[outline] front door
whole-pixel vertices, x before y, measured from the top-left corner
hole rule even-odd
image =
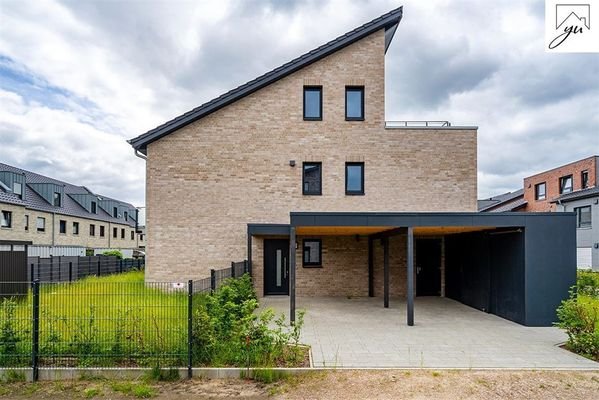
[[[417,281],[416,292],[417,296],[440,296],[441,278],[441,239],[418,239],[416,242],[416,263]]]
[[[289,240],[285,239],[264,239],[264,295],[289,295]]]

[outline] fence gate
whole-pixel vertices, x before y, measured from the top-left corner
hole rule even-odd
[[[27,250],[27,246],[32,242],[14,241],[8,241],[2,240],[0,243],[0,293],[4,296],[8,296],[20,294],[26,294],[28,289]],[[19,284],[4,284],[1,282],[19,282]]]

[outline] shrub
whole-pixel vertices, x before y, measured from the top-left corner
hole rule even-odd
[[[123,259],[123,253],[119,250],[107,250],[102,253],[102,255],[107,256],[113,256],[117,257],[118,260]]]
[[[585,295],[599,297],[599,272],[587,271],[579,271],[577,277],[577,293]]]
[[[303,313],[294,327],[290,329],[285,326],[283,314],[275,320],[275,313],[269,309],[256,314],[258,304],[250,277],[246,274],[242,278],[228,280],[211,295],[196,299],[193,320],[193,336],[194,358],[195,364],[215,366],[272,366],[294,362],[298,359],[295,351],[289,351],[290,343],[297,343],[303,322]]]

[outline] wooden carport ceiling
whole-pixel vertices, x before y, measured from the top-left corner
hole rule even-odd
[[[295,234],[305,236],[309,235],[330,236],[368,235],[388,231],[394,229],[394,227],[384,226],[297,226]],[[414,235],[421,236],[439,236],[485,230],[493,229],[493,227],[477,226],[432,226],[430,227],[414,227]]]

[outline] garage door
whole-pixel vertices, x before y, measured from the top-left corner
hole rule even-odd
[[[578,268],[585,269],[591,268],[592,264],[592,250],[589,246],[589,248],[577,248],[577,264]]]

